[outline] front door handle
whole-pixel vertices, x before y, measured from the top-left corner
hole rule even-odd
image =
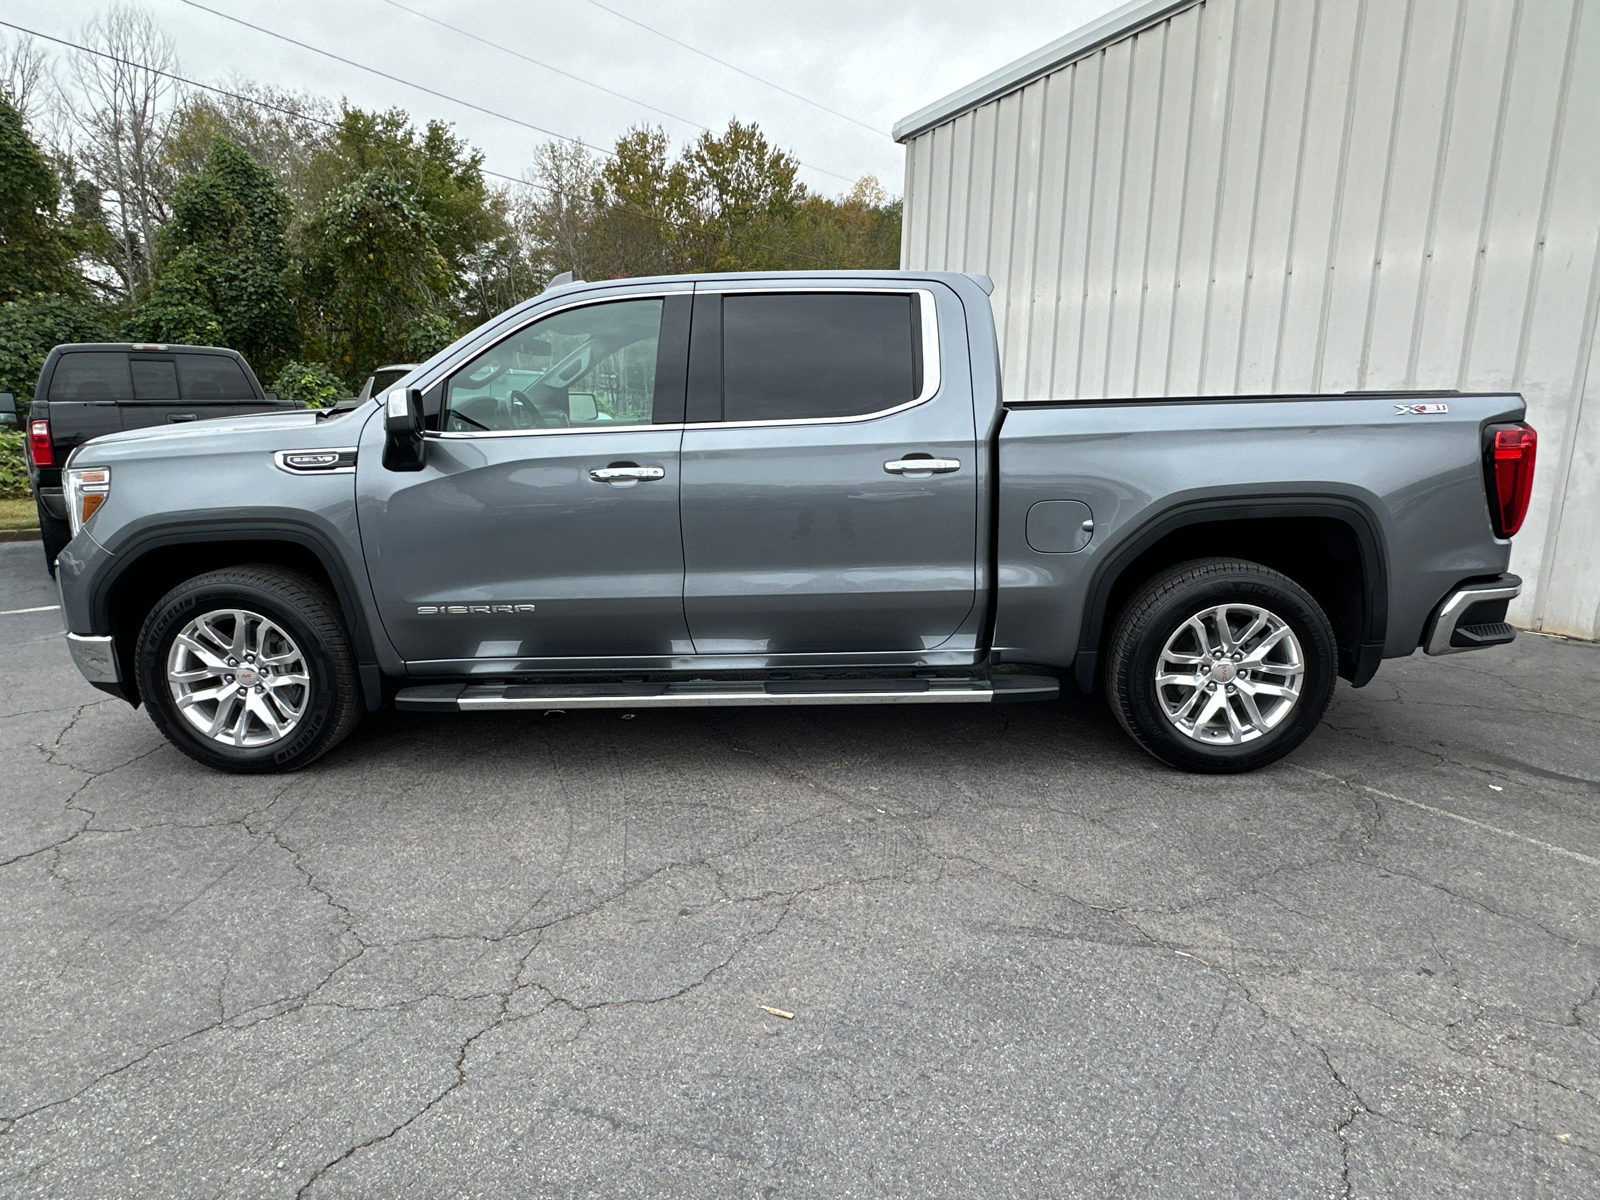
[[[615,463],[606,467],[591,469],[589,473],[591,479],[598,482],[616,485],[623,485],[637,482],[659,480],[665,477],[665,469],[658,467],[639,466],[629,463]]]
[[[197,414],[191,413],[181,413],[179,414],[169,414],[166,420],[170,423],[180,423],[191,422],[197,420]]]
[[[887,473],[914,476],[949,473],[959,470],[961,466],[960,460],[942,458],[924,457],[910,457],[884,462],[884,469]]]

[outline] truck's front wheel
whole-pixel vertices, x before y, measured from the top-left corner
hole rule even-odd
[[[1252,770],[1286,756],[1314,730],[1330,700],[1337,667],[1337,646],[1329,621],[1313,597],[1291,579],[1256,563],[1210,558],[1179,565],[1150,580],[1123,607],[1108,649],[1105,680],[1108,700],[1122,725],[1146,750],[1171,765],[1197,772],[1228,773]]]
[[[177,586],[158,602],[146,618],[136,647],[140,691],[158,728],[177,748],[201,763],[225,771],[245,773],[280,772],[302,767],[328,751],[352,731],[361,714],[357,667],[334,600],[313,580],[297,572],[269,566],[243,566],[206,573]]]

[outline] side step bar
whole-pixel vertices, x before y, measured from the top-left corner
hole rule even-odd
[[[402,689],[395,697],[395,708],[404,711],[460,711],[648,708],[652,707],[710,707],[764,705],[985,703],[1051,700],[1059,695],[1059,683],[1054,677],[1006,675],[989,678],[955,679],[866,679],[730,681],[694,681],[667,683],[505,683],[424,685]]]

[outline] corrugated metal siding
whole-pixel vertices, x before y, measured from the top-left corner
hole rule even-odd
[[[1588,638],[1600,636],[1600,379],[1596,330],[1600,277],[1600,0],[1204,0],[908,140],[904,265],[989,273],[1009,393],[1079,397],[1400,388],[1515,389],[1525,394],[1542,441],[1534,506],[1512,561],[1528,584],[1512,618],[1532,627]]]

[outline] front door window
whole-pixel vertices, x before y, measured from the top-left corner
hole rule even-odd
[[[446,432],[496,432],[572,428],[603,429],[652,424],[663,300],[652,298],[599,304],[568,310],[536,322],[476,357],[448,378],[441,427]]]

